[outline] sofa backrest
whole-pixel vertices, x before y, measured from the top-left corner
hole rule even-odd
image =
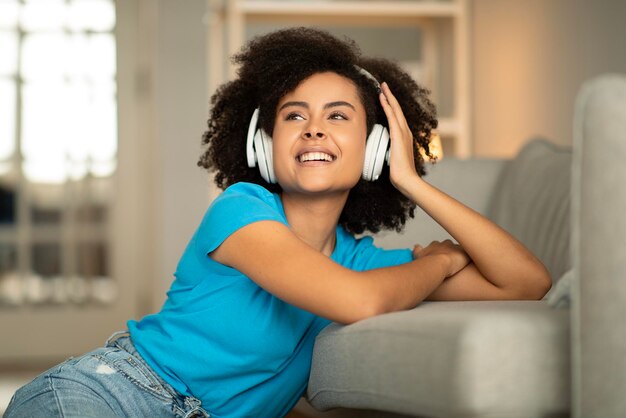
[[[536,139],[527,143],[514,159],[510,160],[503,169],[493,194],[487,213],[488,217],[516,237],[542,261],[551,274],[554,283],[571,267],[570,246],[570,206],[572,153],[571,148],[559,147],[545,140]]]

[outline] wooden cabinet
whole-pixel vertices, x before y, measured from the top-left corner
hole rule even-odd
[[[421,84],[431,89],[439,114],[439,127],[437,132],[442,139],[445,154],[465,159],[472,154],[469,120],[469,96],[468,9],[467,0],[377,1],[316,0],[304,1],[225,0],[208,0],[208,43],[209,94],[212,95],[218,85],[234,76],[235,71],[228,58],[238,51],[244,43],[254,35],[289,26],[315,26],[327,29],[335,34],[344,34],[356,40],[365,55],[382,56],[396,60]],[[385,37],[389,39],[383,53],[376,47]],[[414,49],[414,56],[408,56],[406,50]]]

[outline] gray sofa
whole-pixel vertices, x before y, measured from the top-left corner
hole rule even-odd
[[[317,337],[307,393],[295,409],[311,417],[559,417],[626,417],[626,184],[626,77],[606,76],[585,84],[577,99],[573,148],[560,148],[542,140],[529,141],[514,160],[444,159],[429,170],[428,181],[490,218],[521,240],[542,260],[553,276],[553,288],[542,301],[505,301],[425,302],[411,310],[382,315],[346,326],[331,324]],[[447,238],[448,234],[423,213],[418,213],[402,234],[380,234],[375,241],[386,248],[407,247]]]

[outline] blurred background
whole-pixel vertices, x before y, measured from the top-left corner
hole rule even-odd
[[[125,321],[159,310],[180,256],[211,200],[218,194],[206,173],[196,166],[211,96],[217,86],[234,75],[228,57],[252,37],[284,26],[313,25],[356,40],[365,54],[395,59],[420,83],[430,88],[441,118],[438,133],[444,158],[512,158],[527,140],[540,136],[561,145],[571,144],[573,106],[576,93],[583,81],[604,72],[625,72],[626,2],[619,0],[437,0],[396,1],[124,0],[0,0],[0,412],[18,385],[58,361],[101,345],[112,332],[125,327]]]

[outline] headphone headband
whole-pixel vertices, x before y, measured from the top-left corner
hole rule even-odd
[[[369,72],[363,68],[357,65],[353,66],[364,76],[371,80],[374,84],[376,88],[378,93],[379,93],[383,90],[381,90],[381,86],[377,79]]]

